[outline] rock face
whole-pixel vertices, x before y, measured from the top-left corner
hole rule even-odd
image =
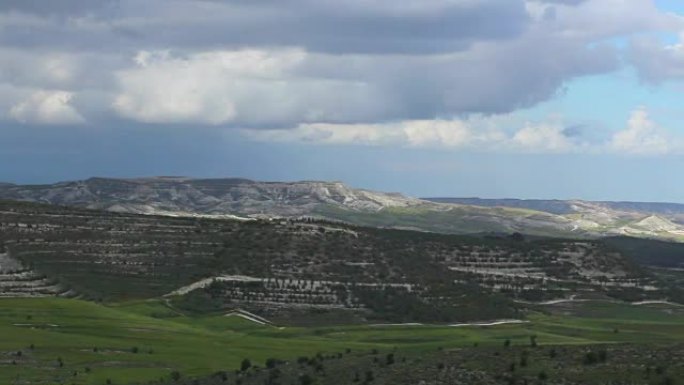
[[[261,214],[275,216],[292,216],[309,214],[317,205],[330,205],[353,210],[375,211],[388,207],[407,207],[422,204],[422,201],[397,194],[382,193],[350,188],[339,182],[304,181],[287,183],[275,182],[259,182],[243,179],[194,179],[178,177],[156,177],[157,178],[121,179],[93,178],[84,181],[66,182],[49,185],[20,186],[16,185],[0,185],[0,198],[57,204],[132,213],[157,214],[250,215]]]

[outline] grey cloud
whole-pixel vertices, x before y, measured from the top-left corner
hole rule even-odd
[[[561,5],[575,6],[588,1],[589,0],[533,0],[541,3],[545,3]]]
[[[277,53],[245,53],[226,55],[219,53],[184,56],[165,55],[151,56],[144,66],[122,73],[117,106],[120,112],[133,119],[163,123],[173,119],[243,126],[293,126],[299,123],[332,122],[340,123],[371,122],[404,119],[426,119],[475,113],[496,114],[534,105],[553,96],[565,81],[574,77],[614,70],[618,64],[616,52],[609,46],[586,47],[577,43],[538,37],[502,44],[481,45],[468,51],[442,55],[335,55],[285,51]],[[221,64],[226,62],[242,63],[229,68]],[[167,87],[175,79],[180,80],[177,86]],[[158,89],[169,88],[161,94]]]
[[[137,0],[36,2],[11,0],[0,5],[0,87],[10,90],[0,98],[0,119],[12,107],[31,100],[32,95],[69,95],[69,105],[88,121],[109,121],[117,117],[154,123],[200,123],[246,127],[288,127],[303,123],[328,122],[346,123],[461,116],[475,113],[496,114],[534,105],[555,96],[569,79],[611,71],[620,65],[618,49],[600,41],[640,31],[657,30],[669,22],[648,0],[633,0],[630,7],[616,8],[617,0],[572,1],[573,7],[558,6],[559,1],[537,1],[535,14],[523,0],[407,0],[403,1],[323,0],[213,0]],[[244,57],[220,53],[244,51],[260,74],[239,66]],[[143,51],[156,59],[148,63],[135,62],[136,55]]]
[[[3,0],[0,4],[0,12],[5,12],[9,11],[20,12],[39,15],[49,15],[70,16],[87,14],[96,11],[101,11],[116,6],[117,0],[51,0],[47,1],[43,0]]]
[[[4,30],[0,41],[4,44],[22,46],[74,46],[100,48],[104,40],[112,48],[124,49],[133,47],[151,49],[161,47],[216,47],[275,46],[286,45],[303,47],[310,51],[338,53],[419,52],[443,52],[463,49],[473,42],[485,39],[507,39],[517,36],[525,30],[529,20],[522,0],[499,1],[493,0],[455,2],[433,1],[407,1],[403,7],[391,2],[374,2],[374,7],[362,1],[330,1],[292,0],[252,2],[238,1],[140,0],[120,0],[115,3],[95,1],[85,8],[81,1],[72,0],[42,10],[36,2],[13,2],[4,8],[43,13],[58,12],[80,17],[85,10],[97,11],[98,18],[61,20],[47,20],[41,25],[17,25]]]
[[[574,141],[587,143],[588,144],[597,144],[609,142],[611,132],[610,128],[606,127],[601,122],[582,122],[580,123],[572,124],[567,126],[562,130],[562,134]]]
[[[641,79],[651,83],[660,83],[669,80],[684,80],[684,45],[681,43],[667,47],[657,40],[649,38],[639,38],[631,40],[628,56],[629,60],[636,68]]]
[[[65,52],[50,50],[26,51],[15,49],[4,49],[0,48],[0,55],[3,59],[0,69],[0,82],[19,87],[29,87],[63,89],[94,89],[109,88],[113,86],[113,79],[112,72],[130,63],[130,58],[115,53]]]
[[[583,124],[574,124],[576,125],[572,125],[565,127],[562,131],[563,135],[574,138],[575,137],[581,137],[585,135],[585,132],[587,128],[587,126]]]

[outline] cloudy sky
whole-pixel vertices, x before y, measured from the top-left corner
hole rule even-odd
[[[357,187],[396,191],[419,196],[459,196],[674,201],[684,203],[684,7],[676,0],[70,0],[1,0],[0,5],[0,182],[40,183],[100,176],[182,175],[208,177],[238,176],[262,180],[339,179]]]

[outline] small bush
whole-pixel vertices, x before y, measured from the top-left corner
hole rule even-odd
[[[171,379],[175,382],[179,381],[181,377],[181,375],[179,371],[172,371],[171,374]]]
[[[245,358],[241,363],[240,371],[244,372],[251,368],[252,366],[251,362],[249,359]]]
[[[299,380],[301,385],[310,385],[314,383],[314,379],[309,374],[305,374],[301,376],[300,376]]]

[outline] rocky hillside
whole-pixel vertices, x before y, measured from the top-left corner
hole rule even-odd
[[[529,199],[494,199],[472,198],[424,198],[425,200],[442,203],[448,203],[487,207],[506,207],[527,209],[546,212],[561,215],[580,213],[589,209],[599,207],[605,210],[610,210],[618,212],[647,213],[675,218],[677,222],[684,223],[684,204],[678,203],[651,202],[597,201],[592,202],[579,200],[551,200]]]
[[[484,208],[498,208],[502,207],[541,211],[552,214],[570,220],[574,230],[580,230],[599,235],[622,235],[668,239],[673,240],[684,240],[684,204],[670,203],[592,201],[572,200],[531,200],[507,199],[453,198],[426,198],[426,200],[437,203],[446,204],[468,205]]]
[[[279,182],[259,182],[243,179],[194,179],[179,177],[153,177],[155,178],[123,179],[93,178],[81,181],[65,182],[49,185],[0,185],[0,199],[9,199],[75,206],[119,212],[151,214],[255,215],[262,214],[269,216],[291,216],[308,215],[319,205],[332,205],[360,211],[375,211],[390,207],[407,207],[425,204],[422,200],[405,197],[399,194],[383,193],[350,188],[339,182],[306,181],[285,183]]]
[[[394,193],[385,193],[351,188],[339,182],[306,181],[296,182],[259,182],[243,179],[196,179],[180,177],[156,177],[152,178],[126,179],[93,178],[81,181],[65,182],[48,185],[22,185],[0,184],[0,198],[99,209],[123,213],[187,216],[260,218],[275,217],[297,218],[306,217],[343,221],[362,225],[459,234],[492,232],[497,233],[518,232],[542,236],[591,237],[621,235],[678,240],[684,240],[684,205],[651,203],[519,200],[490,200],[471,198],[443,198],[417,199]]]
[[[331,222],[307,220],[238,220],[139,215],[24,203],[0,201],[0,246],[4,252],[1,266],[7,275],[0,287],[2,295],[42,295],[66,293],[96,299],[151,298],[166,295],[174,299],[183,297],[177,305],[192,309],[214,310],[238,306],[272,319],[283,317],[290,319],[301,310],[342,311],[365,320],[419,322],[503,318],[515,316],[515,301],[537,301],[561,299],[574,295],[601,296],[627,300],[662,299],[678,300],[666,286],[617,247],[604,241],[529,239],[519,236],[461,236],[389,229],[376,229]],[[21,280],[31,283],[17,293]]]

